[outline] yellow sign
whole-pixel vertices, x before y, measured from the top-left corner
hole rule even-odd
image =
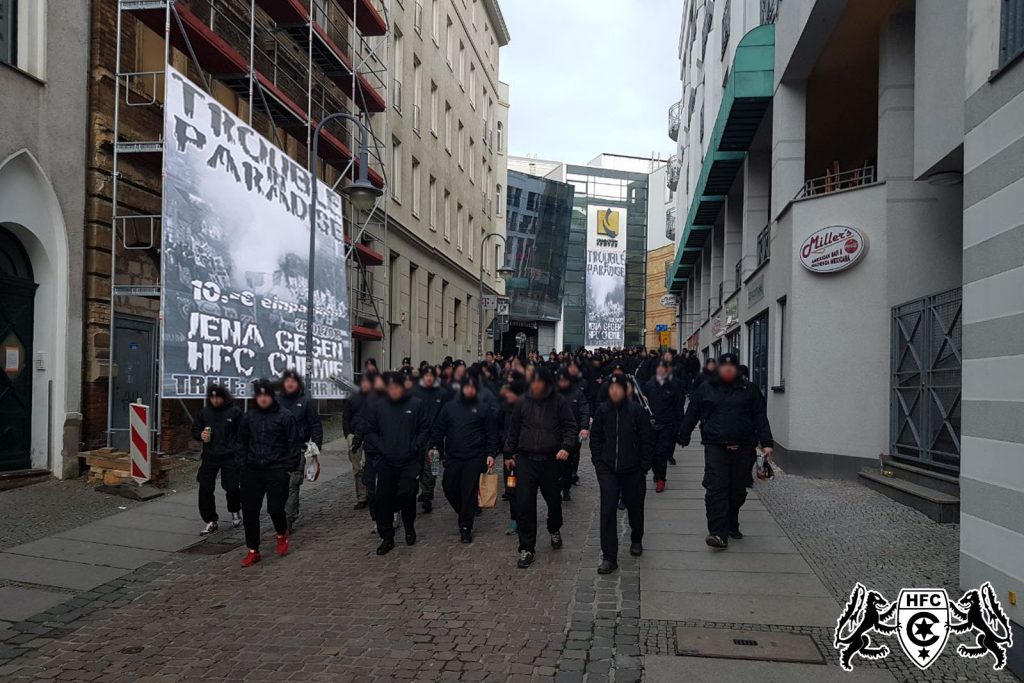
[[[619,212],[611,209],[606,210],[598,213],[598,220],[597,233],[599,237],[617,238],[620,230],[619,217]]]
[[[659,345],[666,348],[671,347],[671,331],[660,331],[659,334]]]

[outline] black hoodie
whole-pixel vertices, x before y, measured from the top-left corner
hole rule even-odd
[[[494,410],[477,396],[470,400],[460,393],[459,396],[445,404],[434,423],[430,440],[430,445],[442,451],[447,459],[466,461],[496,457],[498,453],[498,432],[495,422],[496,416]]]
[[[638,470],[646,472],[651,468],[654,448],[651,425],[647,414],[636,402],[624,398],[618,405],[609,400],[599,406],[595,413],[591,433],[591,447],[592,461],[596,467],[606,467],[617,473],[630,473]]]
[[[211,428],[210,441],[203,444],[202,451],[203,457],[215,458],[236,457],[239,450],[238,435],[243,415],[241,410],[232,403],[230,399],[226,399],[220,408],[216,408],[207,403],[192,425],[192,435],[194,439],[201,441],[202,432],[207,428]]]
[[[511,415],[505,452],[516,456],[521,455],[534,459],[546,459],[553,458],[559,450],[571,451],[577,440],[579,431],[569,402],[549,384],[542,397],[534,398],[530,389],[516,404]]]
[[[315,401],[307,396],[304,392],[304,387],[302,382],[296,378],[299,383],[299,390],[291,394],[286,393],[283,389],[279,392],[277,399],[282,408],[287,409],[295,416],[299,433],[299,440],[300,446],[312,440],[320,449],[323,445],[323,430],[320,416],[317,409]]]
[[[239,464],[251,469],[264,470],[282,469],[292,471],[297,470],[300,464],[299,447],[301,443],[295,418],[290,411],[283,409],[274,398],[272,405],[265,410],[254,404],[243,417],[239,431]]]
[[[368,457],[381,459],[385,463],[398,466],[404,465],[422,458],[429,437],[430,427],[428,414],[422,402],[417,398],[406,394],[396,402],[385,396],[375,400],[366,407],[366,415],[363,448]]]

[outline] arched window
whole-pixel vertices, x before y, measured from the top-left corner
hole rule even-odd
[[[33,273],[28,255],[24,248],[16,236],[4,227],[0,225],[0,276],[6,276],[23,280],[33,280]]]

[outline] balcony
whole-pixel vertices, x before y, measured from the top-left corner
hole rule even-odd
[[[848,171],[841,171],[837,168],[828,172],[823,176],[807,180],[794,199],[798,200],[856,188],[876,182],[876,168],[872,165],[867,165]]]
[[[668,109],[668,131],[670,139],[674,141],[678,141],[679,132],[681,127],[681,112],[682,106],[681,102],[676,102]]]
[[[757,239],[756,250],[757,258],[756,265],[759,267],[770,259],[770,225],[766,225],[758,235]]]
[[[681,173],[681,165],[679,157],[674,155],[669,160],[667,174],[667,187],[674,192],[677,191]]]
[[[677,210],[674,206],[666,210],[666,216],[665,235],[667,239],[674,241],[676,236],[676,226]]]

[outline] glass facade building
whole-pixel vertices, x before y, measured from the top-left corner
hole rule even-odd
[[[645,289],[646,274],[649,174],[589,166],[566,165],[566,179],[575,189],[565,274],[565,288],[563,318],[563,347],[575,351],[585,345],[587,290],[586,280],[587,266],[586,262],[588,219],[591,207],[624,209],[626,217],[625,328],[623,341],[626,347],[643,345],[646,312]]]

